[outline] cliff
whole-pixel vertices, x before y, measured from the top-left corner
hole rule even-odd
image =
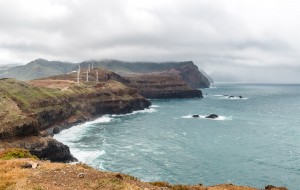
[[[147,98],[155,99],[178,98],[202,98],[202,92],[199,90],[194,89],[187,85],[185,81],[182,80],[180,76],[176,75],[169,75],[158,73],[154,73],[152,74],[133,75],[129,77],[125,77],[128,81],[126,84],[131,87],[136,88],[141,95]]]
[[[91,119],[97,116],[105,114],[115,114],[128,113],[137,110],[146,108],[150,106],[150,102],[145,99],[134,89],[130,88],[119,82],[112,80],[102,83],[89,83],[77,85],[74,82],[65,80],[39,80],[27,82],[23,82],[12,79],[1,79],[0,84],[0,148],[11,147],[20,147],[28,149],[33,154],[41,158],[49,159],[55,161],[66,161],[74,159],[70,155],[68,147],[47,136],[43,131],[49,128],[57,126],[65,126]],[[58,156],[58,158],[52,155],[57,151],[61,151],[64,156]],[[38,139],[31,138],[39,135]]]
[[[193,88],[209,88],[211,83],[209,78],[207,77],[205,73],[199,71],[198,67],[192,62],[190,62],[190,64],[183,66],[170,69],[166,71],[162,72],[162,74],[166,75],[177,76],[181,78],[184,81],[190,86]]]
[[[18,159],[5,160],[1,159],[1,150],[0,153],[0,189],[19,190],[17,189],[28,190],[37,189],[41,190],[45,189],[58,190],[71,190],[75,189],[92,190],[151,190],[228,190],[259,190],[255,188],[243,186],[238,186],[231,184],[226,184],[210,186],[206,186],[201,184],[197,185],[172,185],[166,182],[144,182],[134,177],[125,174],[109,172],[98,171],[84,164],[78,164],[74,165],[58,163],[52,163],[44,161],[40,161],[33,158],[24,151],[18,154],[17,150],[13,150],[14,154],[19,157],[26,157],[22,159]],[[288,190],[285,188],[278,188],[270,186],[266,186],[266,189],[271,190]],[[7,159],[12,156],[2,152],[2,157]],[[38,163],[37,167],[33,166]]]

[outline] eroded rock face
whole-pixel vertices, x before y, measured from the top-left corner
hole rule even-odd
[[[136,75],[127,77],[130,82],[126,84],[131,87],[136,88],[141,95],[147,98],[154,99],[158,99],[181,98],[202,98],[202,94],[201,90],[194,89],[190,86],[178,75],[170,75],[162,73],[154,73],[150,74]]]
[[[181,76],[184,81],[190,86],[197,89],[200,88],[208,88],[210,87],[210,83],[207,77],[199,71],[198,67],[192,62],[190,62],[190,64],[172,69],[171,69],[165,72],[168,74],[177,75]]]
[[[28,143],[26,149],[30,151],[30,153],[38,157],[38,158],[52,161],[57,162],[66,162],[77,161],[77,159],[72,156],[70,152],[69,147],[60,142],[59,142],[51,137],[46,137],[44,138],[39,138],[37,142],[32,143]]]
[[[67,162],[76,161],[76,157],[75,159],[70,152],[69,147],[61,143],[54,139],[50,136],[45,137],[37,136],[30,136],[28,137],[20,138],[16,139],[12,139],[0,140],[0,149],[3,148],[22,148],[27,150],[32,154],[38,157],[39,159],[48,160],[55,162]]]

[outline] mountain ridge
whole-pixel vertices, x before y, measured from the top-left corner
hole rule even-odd
[[[0,70],[0,78],[15,78],[19,80],[30,80],[64,74],[77,70],[80,64],[81,68],[88,69],[88,67],[101,68],[105,69],[110,70],[119,74],[122,76],[126,76],[136,74],[156,73],[159,72],[165,75],[175,75],[171,71],[175,69],[180,76],[193,88],[208,88],[210,85],[209,79],[198,68],[192,61],[176,62],[130,62],[115,60],[102,60],[98,61],[94,60],[90,60],[77,63],[66,62],[58,61],[49,61],[45,59],[40,58],[30,62],[25,65],[18,66],[9,68],[4,70]],[[190,80],[188,76],[189,74],[188,72],[193,72],[193,81]],[[186,68],[190,68],[186,73]]]

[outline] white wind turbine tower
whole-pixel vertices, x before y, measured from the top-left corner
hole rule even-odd
[[[78,65],[77,78],[77,85],[79,85],[79,81],[80,71],[80,64]]]
[[[88,75],[89,71],[87,69],[86,76],[86,80],[88,83],[89,80]]]
[[[94,62],[92,60],[92,71],[94,68]]]
[[[96,71],[96,80],[98,83],[98,71]]]
[[[88,71],[92,70],[90,68],[90,63],[88,66]]]

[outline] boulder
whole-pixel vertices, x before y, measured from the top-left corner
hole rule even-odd
[[[200,116],[198,115],[192,115],[193,118],[198,118]]]
[[[231,95],[229,96],[227,97],[229,98],[233,98],[235,97]]]
[[[240,96],[239,96],[240,99],[244,97]]]
[[[60,128],[58,127],[54,127],[53,130],[53,134],[58,134],[60,132]]]
[[[204,118],[215,119],[219,117],[219,116],[215,114],[211,114],[207,116]]]

